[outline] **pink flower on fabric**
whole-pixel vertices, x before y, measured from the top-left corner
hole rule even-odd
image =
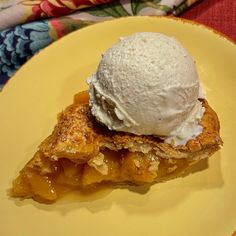
[[[32,15],[29,16],[27,20],[35,20],[40,18],[53,17],[57,17],[65,15],[70,13],[78,9],[79,9],[95,5],[98,5],[104,3],[111,2],[111,0],[42,0],[38,2],[34,3],[31,1],[29,1],[28,0],[23,2],[24,5],[32,6]]]

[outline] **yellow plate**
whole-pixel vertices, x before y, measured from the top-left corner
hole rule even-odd
[[[0,187],[1,223],[0,234],[5,236],[14,235],[56,235],[94,235],[98,236],[115,235],[131,235],[186,236],[231,235],[236,229],[236,166],[235,162],[236,110],[236,46],[225,38],[202,26],[167,18],[137,17],[132,17],[96,24],[75,32],[53,44],[41,52],[22,67],[6,86],[0,94],[0,146]],[[180,40],[195,58],[201,80],[206,89],[208,100],[217,112],[221,122],[221,134],[224,141],[224,147],[209,160],[208,167],[201,165],[191,174],[186,177],[155,185],[145,193],[122,189],[102,191],[90,197],[82,196],[61,201],[52,205],[39,204],[31,200],[22,201],[9,198],[6,192],[17,173],[32,156],[38,145],[52,130],[56,121],[56,115],[67,105],[71,103],[74,94],[87,88],[85,80],[91,73],[95,71],[102,53],[122,36],[127,35],[138,31],[150,31],[159,32],[175,37]]]

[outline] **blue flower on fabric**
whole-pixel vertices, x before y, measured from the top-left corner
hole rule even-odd
[[[53,41],[51,37],[50,38],[49,33],[48,20],[38,22],[34,22],[18,26],[0,31],[0,89],[4,84],[15,72],[22,64],[26,62],[29,58],[40,50],[48,45]]]

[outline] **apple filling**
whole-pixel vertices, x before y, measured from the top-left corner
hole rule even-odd
[[[190,161],[187,159],[168,159],[158,158],[151,154],[146,154],[135,152],[131,152],[127,150],[113,151],[107,149],[102,151],[96,156],[90,159],[85,163],[78,162],[78,163],[65,158],[60,158],[57,160],[51,160],[42,155],[40,152],[37,152],[31,162],[20,173],[19,177],[15,181],[14,179],[11,195],[15,197],[32,198],[40,202],[49,202],[54,201],[67,192],[77,189],[81,189],[82,190],[91,187],[95,187],[100,183],[115,183],[117,184],[125,182],[140,185],[140,184],[151,183],[156,179],[160,180],[164,177],[175,175],[190,165]]]

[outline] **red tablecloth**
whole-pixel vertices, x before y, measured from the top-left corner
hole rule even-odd
[[[213,28],[223,33],[231,38],[235,41],[236,41],[236,0],[202,0],[193,5],[191,8],[181,15],[181,17],[192,20],[204,24]]]

